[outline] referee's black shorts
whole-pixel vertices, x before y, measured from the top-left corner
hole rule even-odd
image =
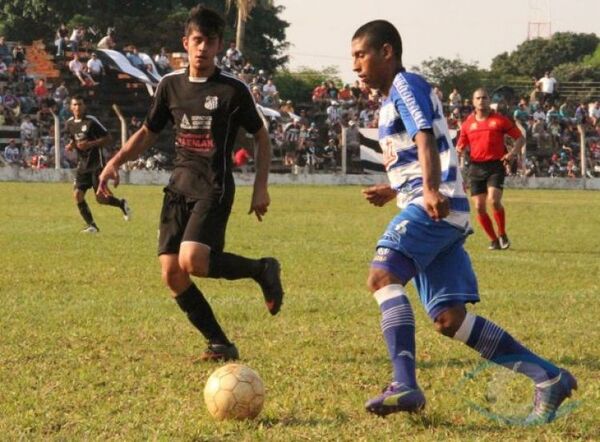
[[[159,227],[158,255],[167,254],[178,254],[182,241],[192,241],[207,245],[214,251],[220,252],[224,249],[226,227],[231,211],[235,192],[232,190],[225,193],[221,199],[219,194],[216,197],[198,200],[191,200],[182,195],[165,188]]]
[[[472,196],[487,193],[488,187],[494,187],[503,190],[506,173],[504,165],[502,161],[498,160],[497,161],[477,162],[471,162],[469,169],[470,191]]]

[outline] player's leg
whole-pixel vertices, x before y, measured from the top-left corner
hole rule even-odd
[[[382,394],[369,400],[366,404],[367,410],[380,416],[399,411],[417,411],[425,405],[425,398],[416,381],[415,364],[415,328],[414,315],[404,285],[418,273],[417,266],[427,261],[427,250],[435,248],[436,235],[427,236],[423,228],[424,224],[432,222],[423,210],[414,206],[410,206],[394,218],[377,244],[377,250],[371,265],[367,284],[379,305],[381,316],[381,327],[393,368],[392,382]]]
[[[92,186],[90,174],[77,172],[74,185],[73,196],[74,198],[81,216],[85,220],[86,226],[81,232],[88,233],[96,233],[100,231],[94,221],[91,211],[85,199],[85,192]]]
[[[498,238],[500,243],[500,247],[504,250],[510,248],[510,241],[506,233],[506,222],[504,210],[504,206],[502,204],[502,195],[504,187],[504,179],[506,174],[503,168],[499,165],[498,170],[488,178],[488,184],[487,193],[488,201],[492,207],[492,211],[498,228]]]
[[[486,359],[525,375],[532,379],[536,385],[536,393],[535,416],[545,421],[552,420],[555,412],[562,401],[571,394],[571,390],[576,388],[576,381],[567,371],[561,370],[553,364],[532,352],[512,337],[508,332],[485,318],[467,313],[464,303],[478,301],[476,279],[468,256],[461,242],[434,261],[425,272],[428,286],[420,284],[420,293],[424,288],[434,301],[429,303],[428,313],[434,320],[436,330],[446,336],[459,340],[477,351]],[[435,298],[442,301],[436,303]]]
[[[177,304],[186,314],[191,323],[197,328],[208,341],[208,348],[200,357],[205,360],[225,360],[238,358],[238,352],[234,345],[229,341],[215,317],[209,304],[202,293],[190,278],[190,274],[180,266],[178,254],[183,233],[189,218],[189,211],[184,197],[165,191],[160,221],[158,254],[161,265],[162,279],[171,291]]]
[[[179,256],[179,261],[182,268],[194,276],[234,280],[246,278],[252,278],[260,285],[266,303],[270,313],[274,315],[278,313],[281,307],[283,298],[283,291],[280,278],[280,263],[274,258],[252,259],[223,251],[227,224],[231,210],[232,199],[220,204],[210,204],[200,201],[195,204],[186,227],[182,240]]]
[[[492,221],[487,212],[487,185],[488,175],[487,164],[483,163],[472,163],[469,170],[471,198],[476,210],[477,218],[478,222],[481,226],[491,242],[489,248],[491,250],[500,249],[499,241],[494,229]]]
[[[119,199],[114,196],[111,191],[108,196],[101,194],[96,193],[98,188],[99,182],[99,176],[101,172],[101,169],[97,169],[93,174],[92,178],[93,182],[93,188],[96,196],[96,200],[99,204],[112,206],[118,208],[122,211],[124,219],[128,222],[131,218],[132,211],[125,199]]]

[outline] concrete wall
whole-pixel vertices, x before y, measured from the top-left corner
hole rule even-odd
[[[359,185],[363,186],[386,182],[386,177],[382,175],[348,175],[324,174],[271,174],[268,181],[272,184],[289,185],[299,184],[304,185]],[[553,189],[579,189],[600,190],[600,178],[587,179],[571,178],[532,178],[508,177],[506,184],[506,188]],[[50,169],[35,170],[12,167],[0,167],[0,181],[27,182],[72,182],[74,178],[74,170],[64,169],[60,170]],[[150,185],[167,185],[169,173],[165,172],[136,170],[129,172],[121,172],[121,184]],[[253,185],[253,174],[235,174],[236,185]]]

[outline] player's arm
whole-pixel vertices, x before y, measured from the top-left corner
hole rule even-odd
[[[520,130],[512,121],[508,120],[508,124],[510,124],[510,126],[506,133],[509,136],[513,139],[512,148],[502,157],[502,161],[509,161],[513,158],[518,155],[525,143],[525,138]]]
[[[365,199],[370,203],[378,207],[383,206],[390,201],[396,198],[397,192],[388,184],[381,184],[377,185],[371,186],[362,190],[362,193]]]
[[[158,134],[153,132],[145,125],[144,125],[130,137],[125,144],[113,157],[106,165],[101,173],[98,191],[98,194],[109,195],[109,191],[107,186],[109,181],[113,179],[116,188],[119,183],[119,175],[118,171],[121,165],[128,161],[136,159],[156,142]]]
[[[105,133],[107,134],[103,136],[94,140],[82,140],[76,143],[76,148],[83,151],[91,149],[95,147],[104,147],[112,142],[112,137],[109,133]]]
[[[434,136],[430,130],[419,130],[414,139],[417,146],[419,162],[422,170],[423,180],[423,193],[425,209],[433,220],[440,220],[449,215],[449,201],[439,190],[441,179],[441,163]]]
[[[254,135],[255,144],[258,148],[255,157],[255,163],[256,171],[251,205],[249,214],[254,212],[258,220],[262,222],[262,217],[265,215],[270,204],[270,198],[268,192],[268,178],[271,159],[271,146],[268,132],[264,124]]]

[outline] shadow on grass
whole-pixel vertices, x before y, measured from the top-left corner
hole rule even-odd
[[[332,419],[326,419],[308,418],[304,419],[297,416],[284,416],[280,418],[274,417],[259,419],[256,421],[257,425],[265,428],[282,427],[280,426],[291,427],[312,427],[329,426],[339,424],[339,421]]]

